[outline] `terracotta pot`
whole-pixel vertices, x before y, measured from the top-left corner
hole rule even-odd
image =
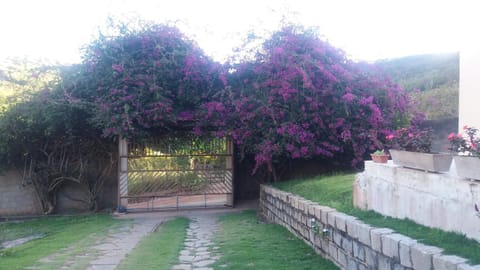
[[[394,164],[409,168],[417,169],[425,171],[434,172],[449,172],[452,159],[452,155],[447,153],[424,153],[399,150],[392,149],[388,152],[390,152]]]
[[[389,155],[387,154],[371,154],[371,159],[372,157],[373,162],[378,163],[387,163],[389,158]]]

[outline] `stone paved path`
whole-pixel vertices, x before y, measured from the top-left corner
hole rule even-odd
[[[155,230],[165,220],[181,216],[189,218],[191,221],[188,229],[184,248],[179,255],[179,263],[171,269],[176,270],[205,270],[214,269],[210,266],[219,258],[218,247],[214,246],[213,239],[218,230],[217,219],[221,214],[253,209],[259,204],[252,200],[252,203],[233,209],[183,211],[131,214],[121,216],[117,218],[132,219],[132,223],[128,223],[113,227],[104,235],[93,234],[75,244],[39,260],[36,265],[26,268],[32,270],[55,269],[61,269],[114,270],[121,261],[138,243],[144,237]],[[92,241],[96,244],[91,245]]]
[[[215,246],[214,247],[213,238],[218,229],[218,226],[216,222],[218,216],[214,215],[196,215],[190,217],[191,221],[187,233],[184,249],[181,251],[178,264],[173,267],[173,270],[214,270],[210,267],[219,257],[211,253],[219,248]]]
[[[116,268],[120,262],[137,244],[143,237],[155,230],[163,219],[136,219],[131,223],[127,223],[120,226],[113,226],[106,235],[99,236],[94,234],[64,249],[62,249],[50,255],[39,260],[35,266],[26,267],[31,270],[54,269],[59,269],[63,270],[74,269],[81,269],[94,270],[98,269],[107,270],[112,270]],[[96,238],[92,246],[92,238]]]
[[[128,228],[124,228],[121,230],[113,233],[109,233],[108,236],[100,241],[94,246],[92,248],[98,251],[99,255],[95,260],[91,261],[86,270],[95,270],[99,269],[106,270],[115,269],[120,262],[137,244],[143,237],[152,232],[158,227],[160,220],[147,219],[143,220],[137,219],[134,222],[132,227]]]

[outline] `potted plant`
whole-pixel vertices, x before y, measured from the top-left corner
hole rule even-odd
[[[378,150],[371,154],[371,159],[372,157],[373,162],[378,163],[387,163],[389,158],[389,155],[383,150]]]
[[[385,137],[390,148],[389,152],[394,163],[401,166],[416,169],[432,172],[447,172],[449,171],[452,159],[452,155],[447,153],[435,153],[431,152],[431,129],[420,129],[412,125],[410,128],[404,128],[394,131]]]
[[[458,154],[454,157],[457,175],[464,178],[480,180],[480,138],[478,134],[478,129],[473,127],[463,126],[464,134],[460,133],[459,134],[451,133],[448,137],[450,144],[449,150]]]

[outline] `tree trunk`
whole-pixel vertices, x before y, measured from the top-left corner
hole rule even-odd
[[[278,180],[277,172],[276,167],[276,166],[272,164],[272,173],[273,181],[275,184]]]

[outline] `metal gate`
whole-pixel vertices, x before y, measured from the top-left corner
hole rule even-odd
[[[128,211],[149,211],[169,209],[218,207],[222,206],[233,206],[233,142],[228,138],[171,137],[150,139],[140,142],[128,143],[124,140],[119,140],[119,205]]]

